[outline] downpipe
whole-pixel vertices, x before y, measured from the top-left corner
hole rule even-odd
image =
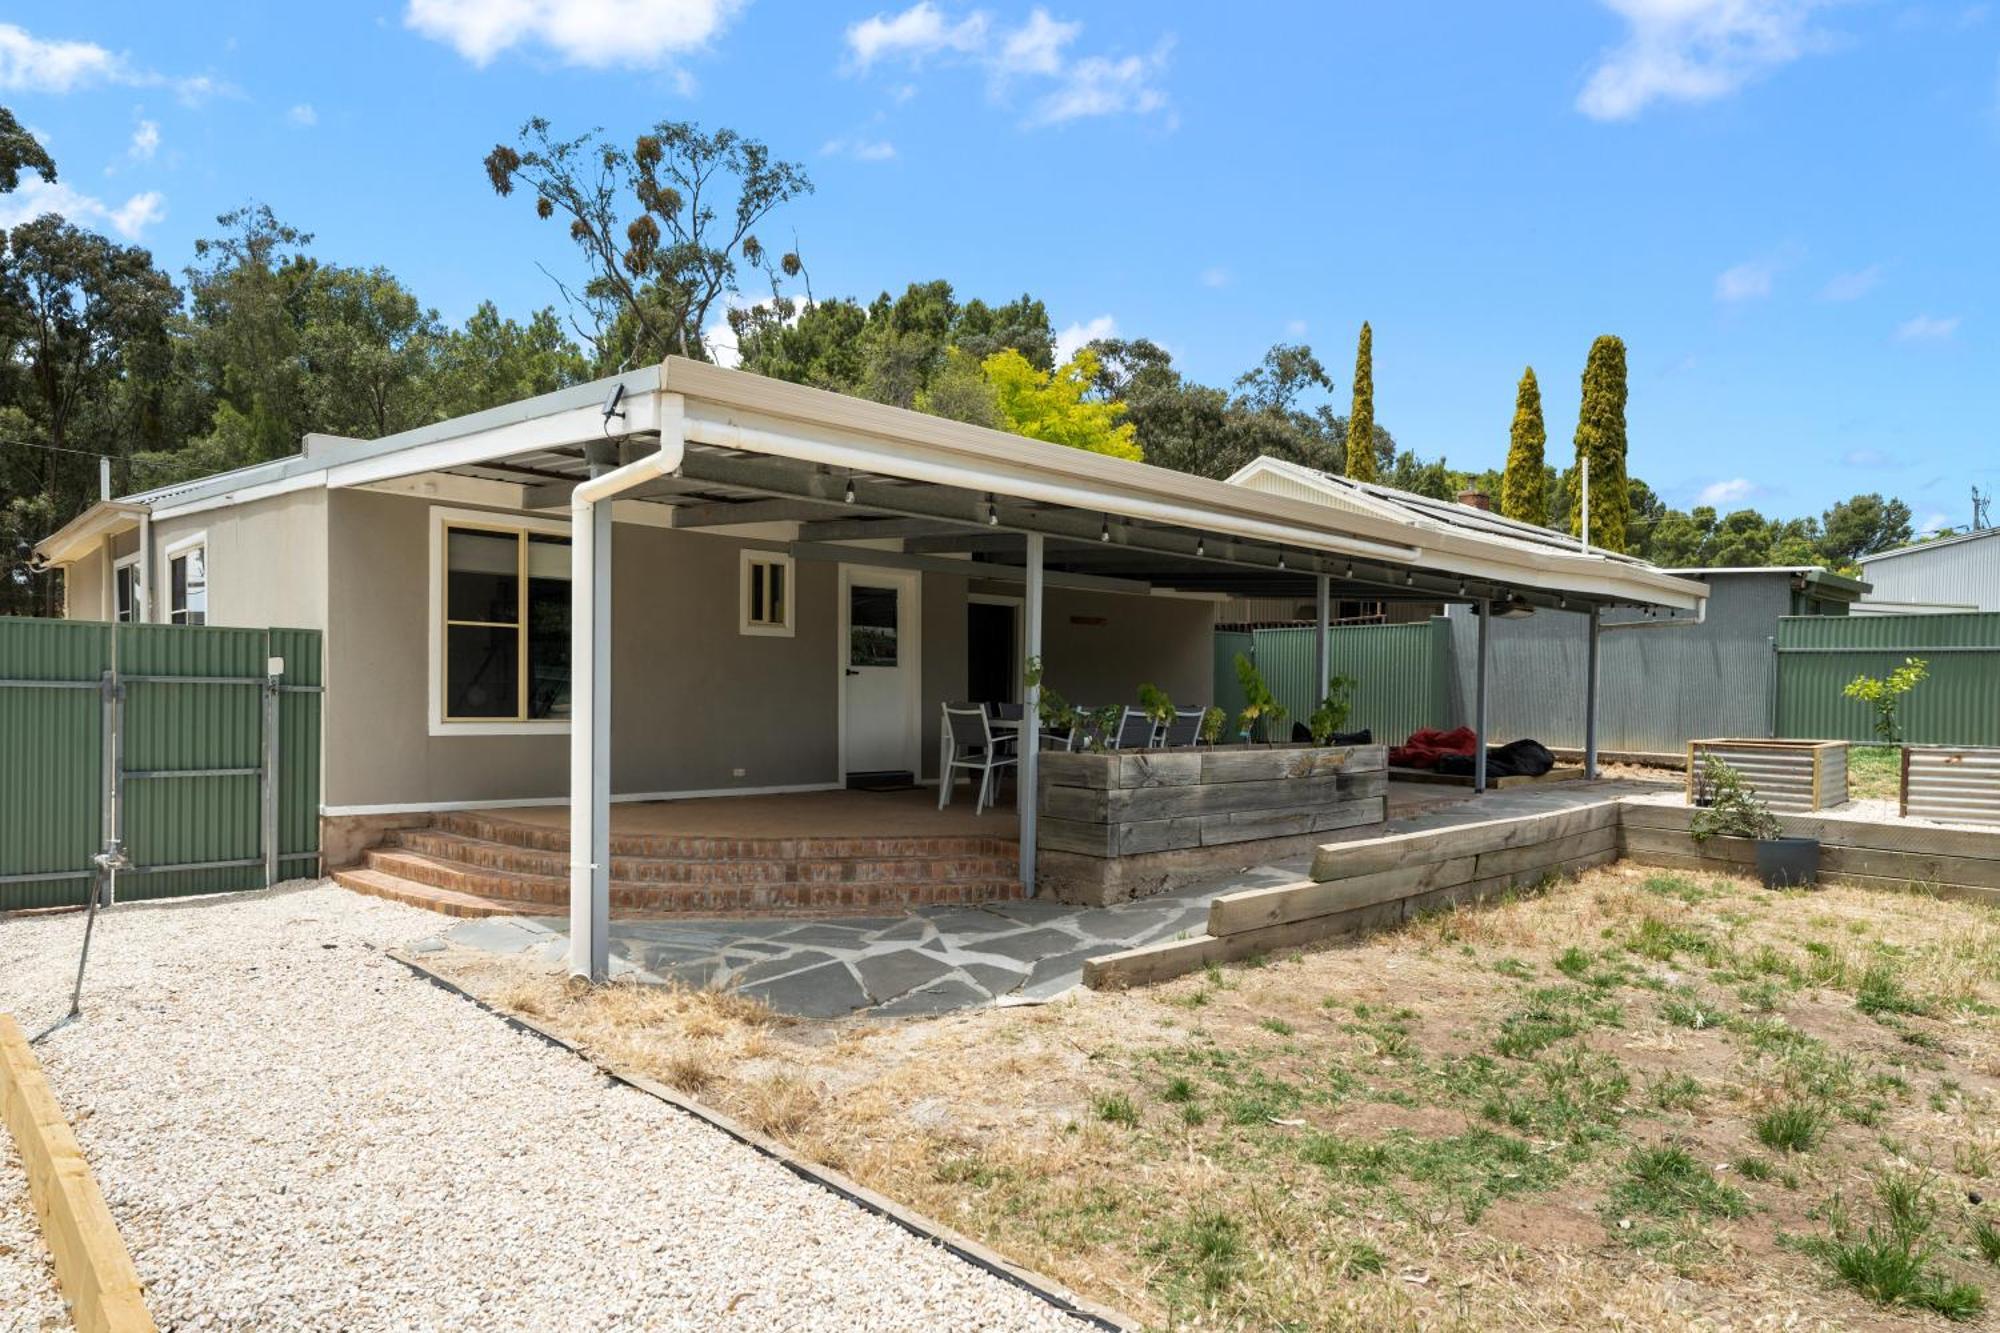
[[[679,395],[661,395],[659,405],[660,445],[654,453],[578,483],[571,493],[571,571],[570,886],[571,974],[601,983],[608,975],[609,884],[610,632],[609,570],[601,587],[598,576],[601,542],[603,564],[610,565],[611,503],[619,495],[680,470],[686,445],[683,402]],[[601,698],[596,687],[602,672],[605,689]]]

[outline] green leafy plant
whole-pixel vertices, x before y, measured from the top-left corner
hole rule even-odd
[[[1901,739],[1898,712],[1902,698],[1927,677],[1927,662],[1922,658],[1911,657],[1884,678],[1859,675],[1843,688],[1844,696],[1867,704],[1874,709],[1873,729],[1878,739],[1887,744],[1899,744]]]
[[[1278,702],[1254,663],[1244,654],[1237,654],[1234,663],[1239,685],[1246,702],[1238,720],[1238,729],[1253,739],[1255,731],[1261,726],[1267,741],[1272,740],[1274,732],[1288,715],[1288,710]]]
[[[1354,678],[1335,674],[1329,679],[1325,695],[1307,719],[1307,725],[1315,744],[1324,745],[1347,723],[1352,711],[1352,693],[1358,683]]]
[[[1123,717],[1123,705],[1112,704],[1092,710],[1077,710],[1074,715],[1082,724],[1089,750],[1094,753],[1105,753]]]
[[[1078,723],[1077,710],[1059,693],[1043,684],[1044,672],[1042,658],[1035,656],[1027,659],[1024,674],[1024,683],[1029,691],[1038,691],[1038,713],[1043,728],[1065,735]]]
[[[1783,830],[1777,818],[1735,770],[1714,755],[1705,756],[1699,789],[1710,799],[1708,805],[1695,811],[1691,819],[1690,834],[1700,844],[1718,835],[1768,840],[1781,836]]]
[[[1149,683],[1141,683],[1138,691],[1139,705],[1142,712],[1156,724],[1165,725],[1173,721],[1175,713],[1174,703],[1166,692]]]
[[[1227,723],[1227,713],[1218,706],[1210,706],[1204,712],[1200,727],[1200,738],[1202,742],[1211,745],[1219,743]]]

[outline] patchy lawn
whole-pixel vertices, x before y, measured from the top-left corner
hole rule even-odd
[[[1935,1326],[1980,1319],[2000,1273],[2000,1201],[1985,1203],[2000,1154],[1993,1104],[2000,1060],[2000,915],[1924,896],[1841,889],[1776,895],[1748,883],[1615,866],[1535,897],[1440,914],[1390,934],[1132,992],[893,1024],[787,1022],[733,997],[619,987],[580,992],[519,962],[458,951],[432,957],[478,994],[549,1023],[614,1062],[644,1069],[1048,1274],[1163,1326],[1300,1329],[1421,1323],[1429,1327]]]
[[[1896,746],[1855,744],[1849,749],[1849,794],[1851,799],[1899,799],[1901,787],[1901,748]]]

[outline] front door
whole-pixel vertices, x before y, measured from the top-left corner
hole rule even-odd
[[[921,726],[919,640],[920,575],[915,572],[842,565],[840,573],[839,663],[842,674],[842,746],[843,774],[919,771]]]

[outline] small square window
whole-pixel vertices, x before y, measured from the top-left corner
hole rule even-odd
[[[745,635],[791,636],[793,632],[793,565],[790,557],[746,550],[743,554],[741,569],[740,630]]]

